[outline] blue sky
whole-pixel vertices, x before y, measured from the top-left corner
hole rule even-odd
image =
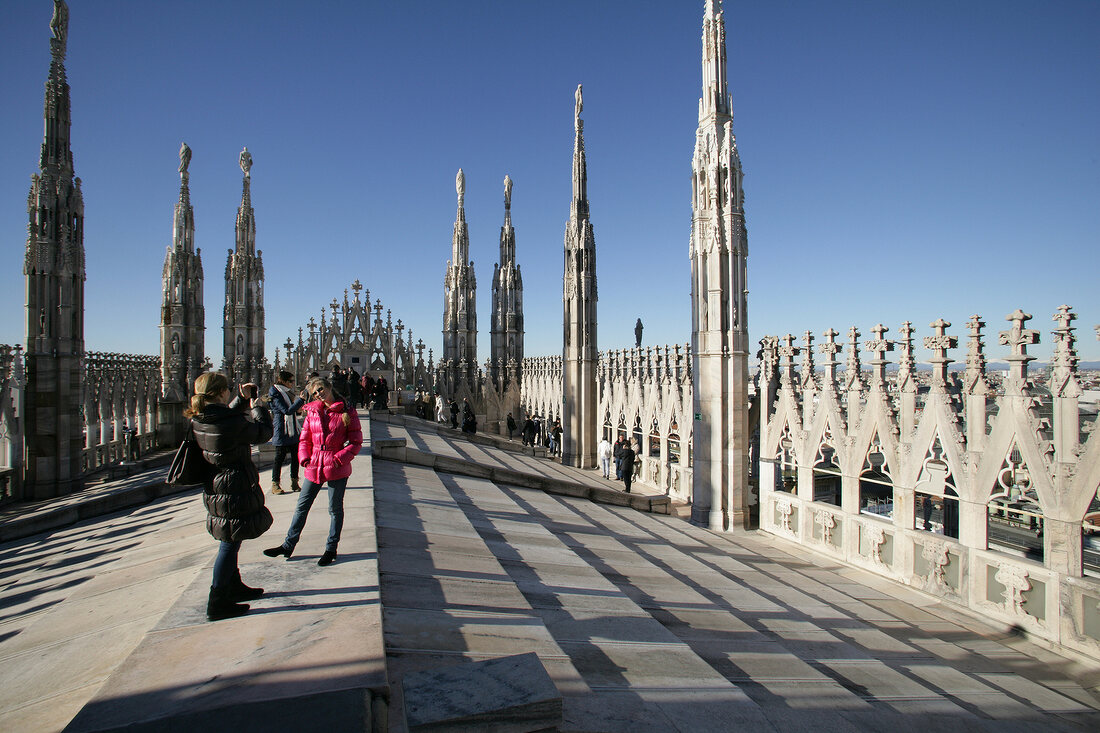
[[[562,238],[569,210],[574,88],[583,82],[591,214],[596,233],[600,349],[632,346],[634,319],[643,318],[646,344],[684,343],[690,339],[689,296],[690,169],[699,94],[702,0],[556,0],[552,2],[368,2],[71,0],[67,71],[72,90],[73,152],[86,199],[86,347],[93,350],[157,353],[162,268],[179,187],[177,151],[182,140],[192,146],[191,193],[206,275],[207,353],[219,362],[226,250],[232,247],[241,187],[238,153],[246,144],[253,156],[253,201],[265,264],[268,355],[357,278],[438,354],[441,341],[442,285],[455,213],[455,172],[467,173],[466,211],[477,275],[481,358],[488,354],[492,265],[497,261],[505,173],[515,180],[512,211],[524,281],[527,356],[561,353]],[[746,188],[751,336],[858,328],[914,322],[919,338],[942,316],[964,344],[965,320],[975,312],[986,318],[991,358],[1002,355],[994,334],[1017,307],[1033,314],[1043,340],[1033,353],[1049,355],[1051,315],[1064,302],[1078,311],[1081,357],[1100,359],[1093,325],[1100,322],[1096,253],[1100,220],[1100,4],[1091,0],[923,2],[764,0],[725,3],[729,75]],[[0,26],[0,220],[4,257],[0,275],[0,343],[22,343],[27,190],[42,138],[43,85],[49,66],[50,0],[0,0],[4,21]]]

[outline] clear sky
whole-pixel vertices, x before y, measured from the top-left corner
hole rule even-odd
[[[505,173],[514,179],[512,211],[524,284],[527,356],[561,353],[562,239],[569,208],[575,86],[582,82],[591,210],[596,237],[600,349],[632,346],[634,319],[642,317],[647,345],[689,341],[690,174],[700,86],[702,0],[435,1],[71,0],[67,69],[72,92],[73,150],[86,201],[86,348],[157,354],[163,264],[179,187],[177,154],[182,140],[192,146],[191,195],[206,277],[207,354],[220,363],[224,269],[242,189],[238,153],[246,145],[254,157],[252,196],[266,272],[267,355],[358,278],[439,355],[444,269],[450,253],[457,169],[465,169],[467,217],[477,277],[481,359],[488,355],[492,267],[498,258]],[[746,0],[725,5],[730,87],[745,178],[752,340],[771,334],[888,325],[892,336],[907,319],[926,337],[929,322],[943,316],[964,345],[966,317],[979,312],[994,335],[1016,307],[1032,313],[1043,340],[1033,353],[1049,355],[1052,312],[1066,302],[1080,314],[1079,353],[1098,360],[1100,185],[1100,3],[1090,0],[920,0]],[[22,343],[27,190],[42,140],[43,87],[49,66],[51,0],[0,0],[0,234],[0,343]],[[1003,354],[994,336],[987,341],[993,359]]]

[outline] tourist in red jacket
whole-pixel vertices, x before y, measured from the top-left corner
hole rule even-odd
[[[301,429],[297,458],[306,471],[301,493],[284,542],[280,546],[263,550],[270,557],[284,556],[289,560],[298,541],[313,502],[323,485],[327,482],[329,489],[330,530],[324,551],[317,564],[325,567],[335,561],[343,522],[343,498],[348,478],[352,473],[351,462],[361,449],[363,440],[359,418],[356,412],[335,393],[330,382],[322,378],[314,378],[306,384],[306,391],[315,400],[305,405],[306,417]]]

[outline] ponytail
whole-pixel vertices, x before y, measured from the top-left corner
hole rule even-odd
[[[195,380],[195,391],[190,400],[190,407],[184,411],[184,417],[193,418],[204,413],[208,405],[217,401],[222,392],[229,388],[228,378],[220,372],[205,372]]]

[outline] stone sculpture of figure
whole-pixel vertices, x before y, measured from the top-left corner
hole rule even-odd
[[[505,207],[508,208],[510,207],[510,203],[511,195],[513,184],[512,180],[507,174],[504,179],[505,201]]]
[[[635,325],[634,330],[635,335],[636,339],[636,346],[641,348],[642,342],[643,325],[640,318],[638,318]]]
[[[460,167],[456,176],[456,189],[460,206],[464,203],[465,184],[465,180],[463,171]]]
[[[579,83],[575,93],[575,122],[579,125],[580,116],[583,109],[582,86]]]
[[[182,175],[188,173],[188,168],[192,155],[192,151],[185,141],[183,142],[179,151],[179,156],[180,160],[179,171]]]
[[[252,166],[252,157],[246,146],[241,152],[239,160],[240,166],[246,177],[250,177],[250,170]]]
[[[54,0],[54,11],[50,25],[53,36],[57,41],[61,53],[64,54],[66,48],[68,21],[68,16],[69,12],[66,3],[62,0]]]

